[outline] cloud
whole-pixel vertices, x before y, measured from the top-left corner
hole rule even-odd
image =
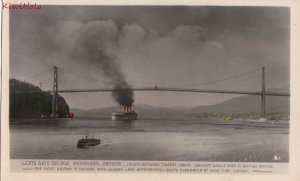
[[[144,42],[146,39],[147,34],[144,28],[136,24],[125,24],[121,29],[121,33],[120,35],[119,42],[121,49],[136,49],[141,47],[139,46],[143,46]]]
[[[59,70],[60,88],[96,88],[113,86],[105,82],[118,82],[121,76],[129,84],[139,86],[159,85],[164,86],[188,85],[218,79],[236,74],[266,65],[275,72],[289,75],[289,8],[237,7],[156,7],[152,6],[138,7],[133,6],[129,7],[103,6],[92,7],[58,6],[47,6],[44,11],[38,12],[33,11],[11,12],[10,17],[10,39],[11,51],[10,64],[12,77],[28,80],[36,84],[43,83],[45,89],[51,89],[52,81],[52,71],[54,64],[62,69],[99,80],[98,82],[79,76],[70,75]],[[260,86],[258,77],[255,87],[249,82],[255,79],[251,78],[235,80],[231,84],[205,85],[205,88],[256,90]],[[97,99],[93,97],[88,104],[103,106],[112,98],[106,97]],[[268,80],[268,87],[284,85],[289,80]],[[37,76],[30,76],[47,68],[51,71]],[[77,96],[67,95],[68,101],[74,102]],[[192,103],[194,99],[181,98],[182,102]],[[110,71],[110,62],[119,71]],[[108,60],[104,65],[98,62],[104,57]],[[151,101],[148,97],[143,96],[145,103]],[[212,94],[210,101],[217,100]],[[271,79],[274,77],[266,76]]]
[[[200,45],[201,43],[205,38],[206,34],[206,30],[203,28],[199,26],[180,25],[179,25],[169,33],[167,37],[171,39],[177,44],[184,46],[191,46],[196,47]]]

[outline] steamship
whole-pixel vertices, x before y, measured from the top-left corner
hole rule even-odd
[[[118,112],[112,113],[112,120],[117,121],[119,120],[124,121],[137,120],[137,114],[133,109],[132,111],[132,107],[123,106],[123,108],[122,112]]]

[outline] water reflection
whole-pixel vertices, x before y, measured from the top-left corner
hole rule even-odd
[[[132,129],[135,125],[135,121],[133,120],[124,120],[122,121],[113,121],[114,125],[116,125],[119,129],[128,130],[132,130]]]

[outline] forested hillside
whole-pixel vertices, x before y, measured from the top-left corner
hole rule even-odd
[[[30,83],[24,81],[20,81],[15,79],[10,79],[10,118],[35,118],[46,117],[50,117],[52,112],[52,105],[51,107],[52,100],[52,96],[50,93],[42,91],[40,88]],[[57,113],[59,117],[66,117],[66,115],[69,115],[69,107],[66,102],[64,98],[58,95],[57,100]]]

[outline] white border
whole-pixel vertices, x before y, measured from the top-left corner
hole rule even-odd
[[[62,180],[97,180],[101,179],[108,180],[193,180],[207,179],[212,180],[279,180],[300,180],[300,169],[299,165],[300,161],[300,122],[299,101],[300,99],[299,94],[300,90],[296,80],[300,80],[300,72],[299,49],[298,42],[300,42],[299,34],[300,30],[299,25],[300,16],[299,8],[300,0],[213,0],[174,0],[170,1],[148,0],[122,0],[98,1],[94,0],[86,1],[77,1],[73,0],[68,1],[54,0],[50,1],[42,0],[31,1],[33,0],[27,0],[26,2],[53,5],[200,5],[223,6],[286,6],[291,8],[291,114],[290,137],[290,166],[288,175],[230,175],[221,175],[185,174],[143,174],[139,173],[130,174],[112,173],[98,174],[68,173],[64,174],[58,173],[49,173],[45,174],[37,173],[32,174],[28,173],[10,173],[9,159],[8,104],[9,100],[8,91],[9,83],[8,38],[8,11],[4,10],[3,19],[3,32],[2,37],[5,46],[2,47],[3,52],[2,73],[2,84],[1,121],[1,178],[3,181],[24,180],[41,180],[45,181]],[[16,3],[23,2],[25,1],[15,1],[6,1],[4,2]]]

